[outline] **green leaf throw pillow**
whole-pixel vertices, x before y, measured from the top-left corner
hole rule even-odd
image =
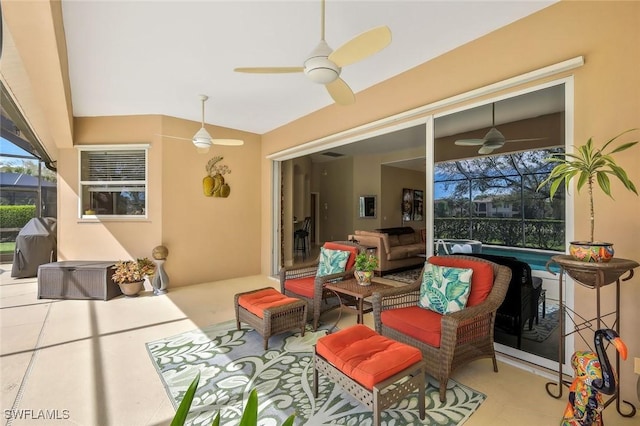
[[[349,258],[350,252],[346,251],[328,249],[321,247],[318,270],[317,271],[316,276],[323,276],[337,273],[344,272],[347,262]]]
[[[470,292],[473,269],[446,267],[426,263],[425,266],[422,283],[420,289],[420,297],[418,301],[418,306],[443,314],[459,311],[465,307]]]

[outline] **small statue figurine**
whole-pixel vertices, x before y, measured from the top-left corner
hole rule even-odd
[[[588,351],[576,351],[573,355],[571,361],[576,376],[569,390],[569,401],[567,405],[560,426],[602,426],[604,422],[602,416],[602,412],[605,407],[602,395],[612,395],[616,393],[616,375],[611,365],[604,347],[604,338],[613,344],[623,360],[627,358],[627,346],[620,338],[617,332],[611,329],[600,329],[595,331],[594,342],[596,352]]]
[[[157,266],[156,271],[152,278],[151,283],[154,289],[154,295],[162,295],[167,293],[167,288],[169,284],[169,278],[164,269],[163,265],[165,261],[168,256],[168,249],[164,246],[160,245],[155,247],[152,251],[152,256],[154,259]]]

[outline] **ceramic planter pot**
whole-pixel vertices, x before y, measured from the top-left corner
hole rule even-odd
[[[358,284],[365,286],[367,285],[371,285],[371,280],[373,275],[373,271],[354,271],[354,276]]]
[[[569,250],[570,254],[574,259],[585,262],[589,262],[604,263],[608,262],[613,258],[614,254],[613,244],[604,242],[573,241],[570,244]]]
[[[118,283],[123,294],[128,297],[137,297],[139,292],[143,291],[144,285],[144,281],[137,281],[139,282],[122,283]]]

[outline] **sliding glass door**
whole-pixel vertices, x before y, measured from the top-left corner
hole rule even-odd
[[[553,166],[544,160],[552,154],[564,152],[567,142],[567,83],[560,82],[522,92],[486,100],[467,107],[436,115],[434,125],[432,186],[433,253],[447,254],[464,252],[515,258],[529,265],[533,274],[514,300],[511,290],[505,303],[513,305],[499,311],[496,319],[495,340],[500,351],[548,367],[558,366],[558,346],[560,333],[557,278],[544,267],[552,256],[565,252],[567,237],[567,205],[564,190],[550,201],[548,187],[538,188]]]

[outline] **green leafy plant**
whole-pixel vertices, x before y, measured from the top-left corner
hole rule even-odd
[[[181,402],[171,423],[171,426],[183,426],[188,415],[200,378],[200,373],[198,373],[187,390],[184,397]],[[258,422],[258,398],[256,389],[252,389],[248,399],[238,426],[257,426]],[[292,426],[296,416],[293,414],[282,423],[282,426]],[[212,422],[212,426],[220,426],[220,413],[218,413]]]
[[[147,276],[152,276],[155,272],[156,264],[148,258],[139,258],[134,261],[133,260],[123,261],[119,261],[111,268],[115,271],[112,276],[113,281],[119,284],[142,281]]]
[[[361,252],[356,256],[355,263],[355,269],[358,271],[370,272],[375,270],[378,266],[378,258],[374,255],[367,253]]]
[[[638,191],[623,168],[619,166],[611,156],[616,153],[622,152],[636,145],[638,141],[627,142],[608,152],[604,152],[617,138],[636,129],[629,129],[607,141],[602,148],[595,148],[591,137],[584,145],[577,147],[576,153],[555,154],[545,160],[548,162],[557,164],[552,170],[547,178],[540,183],[538,190],[551,182],[549,192],[551,200],[563,181],[567,190],[569,189],[570,181],[573,177],[578,177],[577,188],[578,193],[586,183],[588,191],[590,204],[590,242],[594,242],[594,233],[595,217],[593,191],[596,183],[605,194],[612,198],[609,175],[617,178],[624,186],[628,190],[638,195]]]

